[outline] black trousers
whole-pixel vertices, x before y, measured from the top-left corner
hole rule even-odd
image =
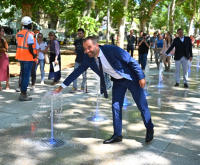
[[[36,63],[34,60],[33,63],[31,71],[31,78],[32,86],[34,86],[36,82]]]
[[[134,46],[132,45],[133,46],[128,46],[127,44],[127,51],[128,53],[131,49],[131,56],[133,57]]]

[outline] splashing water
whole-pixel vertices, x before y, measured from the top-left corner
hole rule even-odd
[[[149,96],[151,94],[148,93],[148,89],[146,84],[147,84],[148,81],[150,85],[149,74],[149,72],[150,68],[148,64],[147,64],[145,68],[145,76],[146,82],[145,86],[144,91],[145,96]]]
[[[199,63],[200,57],[199,52],[198,50],[197,61],[197,72],[199,69]]]
[[[97,79],[96,88],[96,96],[97,96],[96,98],[96,102],[93,102],[93,106],[94,106],[96,110],[93,116],[87,118],[88,121],[97,122],[101,122],[105,120],[107,120],[107,118],[100,116],[99,115],[99,106],[101,102],[102,96],[100,93],[99,95],[100,91],[100,87],[99,89],[100,85],[100,77],[97,75],[95,75],[96,81]]]
[[[62,145],[65,143],[61,140],[57,139],[54,138],[54,116],[57,116],[58,120],[60,120],[61,114],[60,116],[62,109],[62,93],[56,93],[52,91],[48,91],[41,100],[41,104],[44,106],[45,105],[50,105],[50,107],[49,107],[51,111],[50,113],[51,123],[51,135],[50,139],[46,139],[41,141],[41,145],[47,147],[59,147],[57,146]]]
[[[163,86],[163,73],[162,75],[163,69],[163,65],[164,64],[160,63],[159,68],[159,82],[157,86],[158,88],[162,88]]]

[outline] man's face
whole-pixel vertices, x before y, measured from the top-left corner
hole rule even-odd
[[[133,30],[130,30],[130,35],[133,35]]]
[[[84,52],[87,53],[90,58],[94,57],[98,57],[99,51],[99,45],[97,44],[94,45],[92,41],[93,40],[88,40],[85,42],[83,42]]]
[[[157,35],[155,32],[154,37],[154,38],[158,36]]]
[[[82,31],[78,31],[77,35],[78,33],[78,38],[81,39],[85,38],[84,37],[84,33]]]
[[[177,32],[180,38],[184,37],[183,36],[183,30],[178,30],[178,32]]]

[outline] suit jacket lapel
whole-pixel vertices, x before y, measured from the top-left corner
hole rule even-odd
[[[110,59],[107,52],[106,51],[101,45],[100,48],[102,51],[107,60],[114,70],[115,66],[114,68],[113,64]]]

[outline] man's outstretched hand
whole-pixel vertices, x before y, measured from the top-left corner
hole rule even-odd
[[[146,83],[146,80],[145,79],[141,79],[140,81],[139,79],[139,84],[141,88],[144,88]]]
[[[53,91],[56,93],[60,93],[62,91],[63,87],[61,86],[60,86]]]

